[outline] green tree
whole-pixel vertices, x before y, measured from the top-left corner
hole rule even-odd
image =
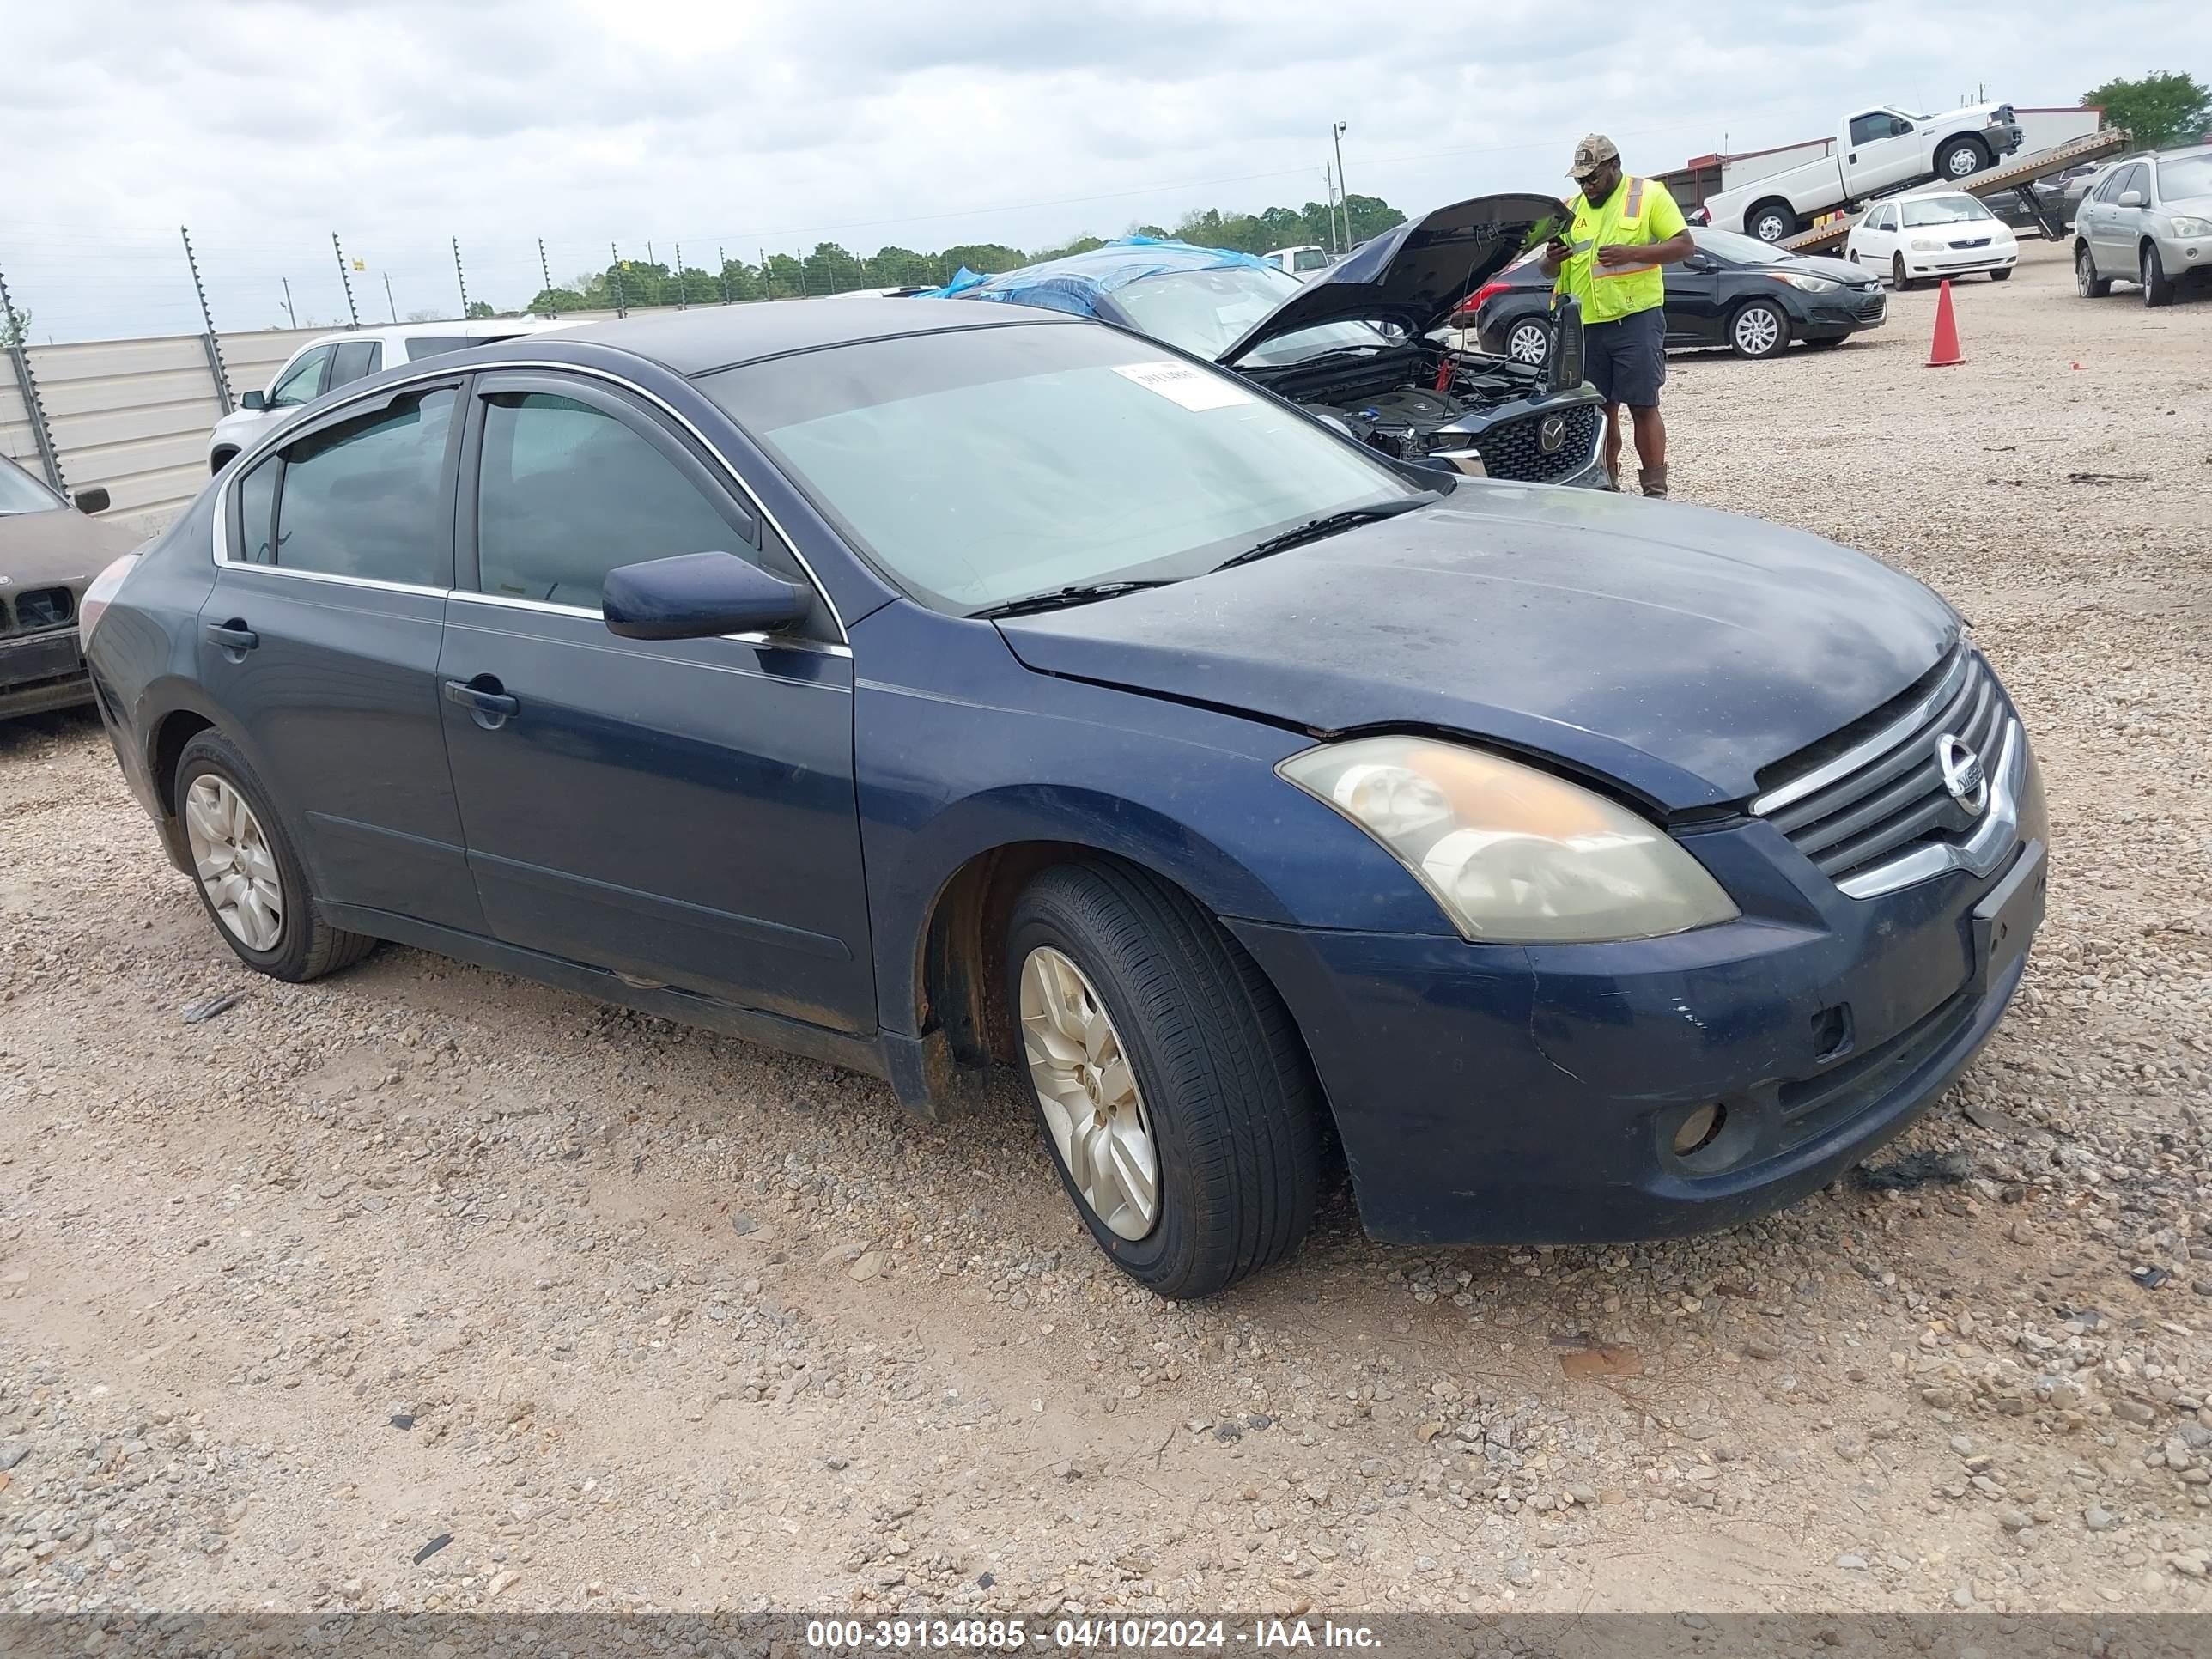
[[[1343,199],[1344,212],[1349,226],[1351,243],[1357,245],[1403,222],[1407,216],[1379,198],[1348,193]]]
[[[2082,103],[2101,108],[2107,125],[2127,128],[2136,147],[2156,149],[2198,142],[2212,131],[2212,92],[2188,73],[2150,73],[2138,78],[2115,78],[2081,95]]]
[[[473,301],[469,303],[465,313],[465,318],[471,319],[491,319],[496,315],[495,308],[489,302],[483,301]]]
[[[32,314],[27,309],[11,308],[9,313],[0,315],[0,348],[11,348],[19,344],[27,345],[31,340]]]

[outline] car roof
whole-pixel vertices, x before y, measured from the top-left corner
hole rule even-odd
[[[757,301],[726,307],[703,307],[595,324],[562,331],[562,343],[599,343],[659,362],[683,375],[699,374],[769,357],[882,338],[999,326],[1075,322],[1076,319],[1022,307],[951,307],[935,301],[885,297],[831,306],[796,301]]]
[[[574,326],[560,319],[524,318],[459,319],[368,325],[355,329],[334,331],[316,337],[306,343],[307,348],[356,340],[391,343],[425,337],[499,339]]]

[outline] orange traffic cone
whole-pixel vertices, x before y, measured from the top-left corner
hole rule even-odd
[[[1953,308],[1950,283],[1946,278],[1941,285],[1929,367],[1948,366],[1963,362]]]

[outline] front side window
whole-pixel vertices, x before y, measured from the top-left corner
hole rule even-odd
[[[1945,196],[1903,203],[1904,226],[1908,228],[1919,228],[1966,222],[1992,221],[1995,217],[1978,199],[1965,196]]]
[[[540,392],[502,392],[486,399],[477,499],[478,583],[481,592],[599,611],[607,571],[626,564],[687,553],[735,550],[749,542],[672,460],[626,422],[578,400]]]
[[[698,384],[756,438],[860,552],[922,602],[963,614],[1063,586],[1123,580],[1176,580],[1201,574],[1268,537],[1343,510],[1419,501],[1425,493],[1365,452],[1261,395],[1236,375],[1157,355],[1140,339],[1090,324],[1036,324],[878,339],[778,358],[706,375]]]
[[[407,394],[372,412],[301,438],[281,451],[284,464],[277,482],[274,547],[265,562],[284,568],[445,589],[451,581],[451,526],[441,487],[444,457],[458,394],[446,387]]]
[[[1213,360],[1286,301],[1306,289],[1297,278],[1272,267],[1234,266],[1206,270],[1163,273],[1138,279],[1116,291],[1114,298],[1139,329],[1195,356]],[[1347,346],[1381,349],[1392,343],[1389,336],[1364,322],[1334,322],[1284,336],[1245,356],[1245,363],[1280,365],[1297,362],[1319,352]]]
[[[299,360],[277,382],[265,399],[270,407],[288,407],[303,405],[321,395],[333,348],[325,346],[315,349]]]
[[[41,483],[3,460],[0,460],[0,515],[46,512],[60,507],[64,504]]]

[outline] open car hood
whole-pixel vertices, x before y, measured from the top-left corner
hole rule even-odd
[[[1357,247],[1338,264],[1316,276],[1220,355],[1218,361],[1228,367],[1267,341],[1335,321],[1391,323],[1415,336],[1444,325],[1462,300],[1564,225],[1566,211],[1557,199],[1529,193],[1487,196],[1459,202],[1393,228]]]

